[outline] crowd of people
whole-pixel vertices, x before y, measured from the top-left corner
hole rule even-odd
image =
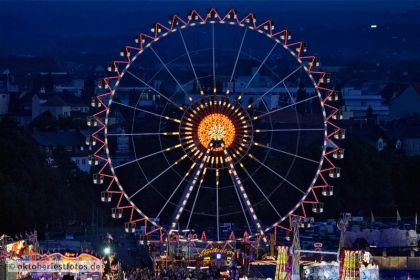
[[[212,280],[225,279],[239,279],[239,271],[235,269],[230,269],[230,271],[223,273],[221,269],[215,266],[211,266],[203,268],[197,268],[189,267],[185,265],[177,265],[171,264],[160,268],[156,270],[150,269],[149,267],[137,268],[130,268],[122,271],[113,275],[104,275],[104,280],[193,280],[208,279]],[[225,277],[221,276],[225,275]]]
[[[138,268],[129,270],[125,272],[125,279],[128,280],[178,280],[189,280],[210,279],[212,280],[221,279],[220,269],[216,267],[211,267],[204,269],[194,268],[196,269],[189,268],[185,266],[173,265],[169,265],[162,268],[158,271],[154,271],[148,268]]]

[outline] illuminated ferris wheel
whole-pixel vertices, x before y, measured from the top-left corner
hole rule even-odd
[[[258,24],[254,13],[249,13],[241,19],[233,8],[223,15],[215,9],[211,9],[203,16],[193,9],[185,19],[177,15],[170,17],[168,24],[154,23],[150,33],[141,33],[136,36],[135,45],[123,47],[120,53],[122,59],[113,61],[107,68],[113,74],[99,82],[101,92],[91,102],[99,111],[88,119],[88,125],[98,127],[86,140],[87,144],[98,147],[89,162],[95,166],[94,183],[107,186],[100,196],[103,202],[117,202],[112,211],[113,218],[124,218],[126,230],[132,232],[139,230],[145,235],[159,234],[160,237],[183,231],[194,232],[198,240],[209,242],[265,236],[269,231],[279,228],[292,230],[292,217],[306,218],[310,209],[317,214],[323,212],[322,196],[332,196],[334,187],[327,182],[327,178],[339,178],[340,170],[332,161],[343,158],[344,150],[333,141],[344,138],[345,132],[336,125],[334,121],[342,118],[341,110],[335,106],[339,93],[326,85],[330,82],[330,75],[319,70],[319,58],[308,54],[305,42],[291,42],[291,32],[285,29],[276,29],[271,19]]]

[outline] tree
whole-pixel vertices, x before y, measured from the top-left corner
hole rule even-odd
[[[54,89],[54,81],[51,73],[48,73],[48,74],[45,79],[44,86],[45,92],[48,93],[53,93]]]
[[[366,117],[368,124],[373,125],[375,122],[376,117],[374,113],[373,109],[369,104],[369,106],[366,111]]]
[[[94,96],[95,94],[95,90],[96,84],[95,86],[95,81],[94,77],[90,76],[84,80],[84,83],[82,93],[82,97],[85,101],[90,102],[90,98]]]
[[[91,205],[96,203],[97,194],[89,175],[79,170],[61,147],[54,152],[54,157],[57,167],[47,166],[46,155],[41,152],[37,144],[32,140],[31,136],[10,119],[5,118],[0,121],[0,145],[7,149],[0,149],[0,221],[0,232],[14,234],[36,228],[41,234],[45,230],[44,226],[48,224],[51,229],[65,229],[69,220],[78,223],[87,223],[90,219],[90,213]]]
[[[42,78],[40,74],[35,74],[37,75],[32,76],[31,83],[31,88],[32,92],[38,93],[43,86],[43,83]]]

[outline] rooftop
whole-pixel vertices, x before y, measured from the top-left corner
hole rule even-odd
[[[48,94],[38,93],[37,96],[42,100],[46,100],[44,101],[46,102],[41,105],[54,107],[67,106],[89,107],[88,103],[83,102],[81,98],[69,93],[56,93]]]
[[[85,137],[83,136],[81,132],[74,130],[70,131],[47,132],[35,132],[31,135],[39,145],[44,146],[79,146],[83,145]]]

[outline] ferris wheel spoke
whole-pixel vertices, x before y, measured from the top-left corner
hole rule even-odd
[[[179,132],[147,132],[143,133],[108,133],[107,136],[151,136],[162,135],[166,136],[173,135],[179,135]]]
[[[163,175],[169,170],[172,168],[187,157],[187,156],[185,153],[183,156],[173,163],[151,180],[146,183],[146,184],[141,187],[133,194],[128,198],[131,199],[144,189],[151,185],[151,184]]]
[[[145,113],[161,118],[165,118],[165,119],[173,121],[177,123],[180,123],[180,120],[178,119],[167,116],[160,114],[156,113],[146,110],[133,106],[121,103],[116,101],[112,101],[112,104],[117,104],[121,106],[129,108],[135,110]]]
[[[207,172],[207,168],[205,167],[201,175],[201,179],[197,188],[197,190],[193,203],[189,216],[188,221],[186,227],[186,229],[189,229],[189,227],[193,213],[194,213],[195,206],[199,195],[200,189],[201,191],[202,184],[204,180],[205,175]]]
[[[165,203],[158,213],[156,217],[157,219],[160,216],[175,194],[185,180],[190,174],[193,169],[197,166],[197,167],[196,171],[201,169],[201,165],[197,165],[197,164],[198,163],[194,162],[182,178],[169,197],[166,201]],[[195,182],[194,183],[194,185],[195,185],[197,178],[195,177],[199,175],[199,172],[194,172],[194,176],[190,178],[193,180],[191,183]],[[178,202],[177,210],[179,211],[181,208],[181,213],[183,209],[183,206],[181,206]],[[170,225],[171,225],[171,229],[174,229],[175,225],[173,228],[174,221],[172,221]],[[178,217],[177,219],[179,219],[180,215],[178,216],[178,212],[175,218]],[[190,187],[187,187],[187,192],[189,188]]]
[[[274,170],[268,166],[263,162],[258,159],[251,154],[248,154],[249,157],[258,163],[263,166],[277,176],[281,179],[286,182],[291,186],[301,193],[304,194],[306,193],[301,189],[291,182]]]
[[[117,169],[124,166],[137,162],[162,153],[174,150],[175,149],[179,148],[183,145],[179,144],[177,144],[177,145],[163,149],[159,151],[155,152],[152,153],[135,159],[121,164],[112,168]]]
[[[180,83],[173,74],[167,66],[167,65],[162,59],[159,55],[154,49],[153,47],[150,47],[151,50],[158,59],[162,65],[166,70],[178,86],[184,93],[186,97],[190,100],[190,102],[192,101],[192,97],[187,93]]]
[[[255,129],[255,133],[273,132],[283,132],[308,131],[323,131],[326,129],[324,128],[297,128],[295,129]]]
[[[213,76],[213,93],[216,94],[216,78],[215,61],[215,34],[214,25],[216,24],[212,24],[212,58]]]
[[[248,177],[254,184],[264,197],[265,199],[270,205],[279,217],[281,220],[282,216],[279,213],[276,208],[264,192],[261,188],[253,178],[246,168],[245,167],[243,163],[239,163],[239,164],[244,171]]]
[[[234,178],[232,176],[232,181],[235,186],[234,185],[234,189],[238,199],[240,205],[246,222],[248,228],[250,232],[250,234],[253,234],[253,231],[251,227],[248,219],[247,214],[243,205],[242,199],[240,195],[239,194],[238,190],[236,186],[237,183],[234,182]]]
[[[290,100],[290,104],[294,104],[296,102],[295,98],[294,98],[286,85],[286,83],[284,82],[282,83],[284,88],[285,88]]]
[[[205,167],[205,164],[210,152],[212,144],[210,144],[202,157],[193,164],[188,172],[190,172],[194,168],[193,174],[190,179],[178,203],[175,211],[171,220],[170,225],[171,230],[174,230],[181,216],[184,209],[193,190],[199,179],[201,173]],[[170,199],[176,191],[176,189],[170,198]]]
[[[256,142],[253,143],[253,144],[258,147],[260,147],[264,148],[278,152],[291,156],[305,160],[311,162],[318,164],[319,164],[319,161],[318,161],[305,157],[292,153],[266,145]]]
[[[182,106],[176,103],[172,100],[146,82],[136,75],[128,70],[125,71],[132,76],[134,78],[140,82],[153,91],[163,98],[171,104],[178,108],[178,109],[182,110]]]
[[[256,76],[259,72],[262,67],[271,55],[274,50],[278,44],[275,42],[273,46],[269,52],[265,57],[251,78],[246,85],[245,88],[248,88],[249,86],[252,82]]]
[[[229,94],[230,90],[230,89],[232,82],[236,69],[239,59],[243,45],[247,32],[248,29],[246,27],[245,30],[243,34],[239,48],[237,54],[233,69],[232,68],[232,73],[230,78],[229,83],[227,87],[227,91],[226,94]]]
[[[295,69],[287,75],[277,83],[261,95],[257,98],[256,98],[254,102],[247,107],[251,107],[253,103],[254,104],[259,100],[263,98],[265,95],[269,93],[283,83],[297,72],[304,67],[301,65]]]
[[[217,167],[215,172],[216,180],[216,222],[217,236],[217,240],[220,240],[220,225],[219,204],[219,182],[220,184],[219,177],[219,170]]]
[[[201,86],[200,82],[196,73],[195,68],[192,61],[191,56],[182,33],[182,31],[183,30],[179,29],[179,33],[184,47],[186,53],[189,60],[189,62],[196,80],[197,85],[200,91],[200,94],[202,94],[204,93]]]
[[[315,95],[308,98],[298,101],[293,104],[290,104],[273,110],[259,115],[252,118],[255,120],[261,118],[269,115],[276,112],[289,108],[298,104],[304,103],[318,97],[319,96]]]
[[[223,154],[226,163],[229,170],[229,174],[233,183],[235,191],[237,192],[239,202],[240,202],[246,220],[251,232],[252,232],[249,224],[247,216],[245,212],[245,208],[261,236],[264,236],[264,232],[261,225],[256,213],[252,205],[239,176],[235,168],[231,157],[226,149],[222,143]]]

